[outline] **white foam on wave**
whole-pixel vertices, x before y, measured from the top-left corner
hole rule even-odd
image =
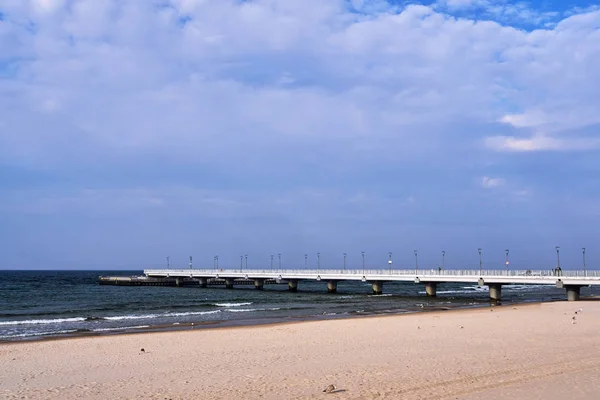
[[[136,329],[148,328],[151,326],[147,325],[139,325],[135,326],[120,327],[108,328],[102,328],[92,329],[93,332],[115,331],[119,330]]]
[[[243,306],[250,305],[253,303],[249,302],[245,302],[241,303],[216,303],[213,305],[220,307],[228,307],[226,308],[233,307],[238,307]]]
[[[0,339],[22,338],[29,337],[35,337],[42,336],[55,335],[73,333],[77,332],[77,330],[61,330],[57,331],[53,331],[33,332],[29,332],[17,334],[5,335],[0,335]]]
[[[155,314],[133,315],[117,316],[107,317],[103,317],[104,319],[109,320],[117,321],[122,320],[150,319],[156,318],[173,317],[187,316],[200,315],[206,315],[210,314],[219,313],[221,310],[215,310],[211,311],[187,312],[166,313],[162,314]]]
[[[233,313],[242,312],[248,312],[267,311],[273,311],[280,310],[280,308],[264,308],[260,309],[230,309],[226,311],[231,312],[235,312]]]
[[[75,317],[73,318],[67,318],[45,319],[27,320],[5,321],[0,321],[0,326],[28,325],[29,324],[33,325],[40,324],[53,324],[69,322],[78,322],[85,321],[85,318],[81,317]]]

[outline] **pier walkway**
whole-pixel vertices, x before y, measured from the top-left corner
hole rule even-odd
[[[266,280],[281,284],[287,284],[290,291],[296,291],[300,281],[323,281],[327,283],[327,288],[330,293],[337,292],[337,283],[341,281],[360,281],[371,284],[374,294],[382,294],[384,282],[411,282],[424,285],[427,296],[436,296],[437,283],[474,283],[480,286],[488,286],[491,299],[497,301],[501,300],[501,290],[503,285],[518,284],[551,285],[565,289],[569,301],[579,300],[581,287],[600,285],[600,271],[596,270],[581,271],[531,270],[398,270],[391,269],[345,270],[322,269],[318,270],[298,269],[273,270],[267,269],[209,269],[205,270],[193,269],[149,269],[143,271],[148,278],[174,278],[177,286],[181,286],[191,280],[196,281],[201,287],[205,287],[215,280],[224,281],[227,288],[233,288],[238,281],[253,281],[256,289],[263,289]]]

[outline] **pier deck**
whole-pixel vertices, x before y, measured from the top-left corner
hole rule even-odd
[[[298,282],[309,280],[327,282],[328,292],[336,292],[338,282],[351,280],[371,283],[374,294],[381,294],[384,282],[411,282],[425,285],[427,295],[435,297],[437,283],[472,283],[489,287],[491,300],[500,300],[502,285],[516,284],[555,285],[566,290],[568,301],[579,300],[580,287],[600,285],[600,271],[594,270],[583,271],[525,270],[397,270],[390,269],[344,270],[323,269],[319,270],[297,269],[275,270],[263,269],[259,270],[231,269],[149,269],[144,271],[146,278],[179,279],[181,286],[188,279],[196,280],[202,287],[211,284],[211,280],[223,280],[227,288],[232,288],[241,281],[252,281],[257,289],[262,289],[265,283],[287,283],[292,291],[297,290]]]

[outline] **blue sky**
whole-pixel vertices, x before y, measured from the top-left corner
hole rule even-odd
[[[340,266],[346,251],[349,265],[359,266],[363,249],[370,267],[384,266],[391,250],[397,267],[412,267],[416,248],[422,266],[437,266],[445,249],[448,267],[478,267],[477,247],[482,247],[486,267],[502,267],[505,248],[509,248],[514,268],[554,268],[558,244],[564,268],[581,267],[581,247],[587,247],[588,266],[598,268],[600,209],[600,9],[590,1],[517,2],[493,0],[388,1],[378,0],[161,0],[142,2],[130,0],[7,0],[0,5],[0,269],[68,268],[77,269],[160,267],[170,255],[172,264],[184,266],[193,254],[196,266],[209,265],[217,253],[223,265],[238,265],[240,254],[249,254],[249,267],[268,266],[270,254],[283,254],[284,266],[303,266],[305,252],[314,265],[319,251],[323,265]]]

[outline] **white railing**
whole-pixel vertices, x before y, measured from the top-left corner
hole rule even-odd
[[[548,270],[481,270],[474,269],[456,270],[416,269],[403,270],[391,269],[291,269],[245,269],[159,269],[145,270],[144,274],[163,275],[168,276],[174,274],[191,276],[206,273],[211,275],[233,273],[237,274],[250,275],[256,274],[277,276],[278,275],[345,275],[354,276],[358,275],[399,276],[467,276],[471,277],[475,276],[514,277],[558,277],[581,278],[600,278],[600,271],[596,270],[580,271],[575,271],[563,270],[559,272]]]

